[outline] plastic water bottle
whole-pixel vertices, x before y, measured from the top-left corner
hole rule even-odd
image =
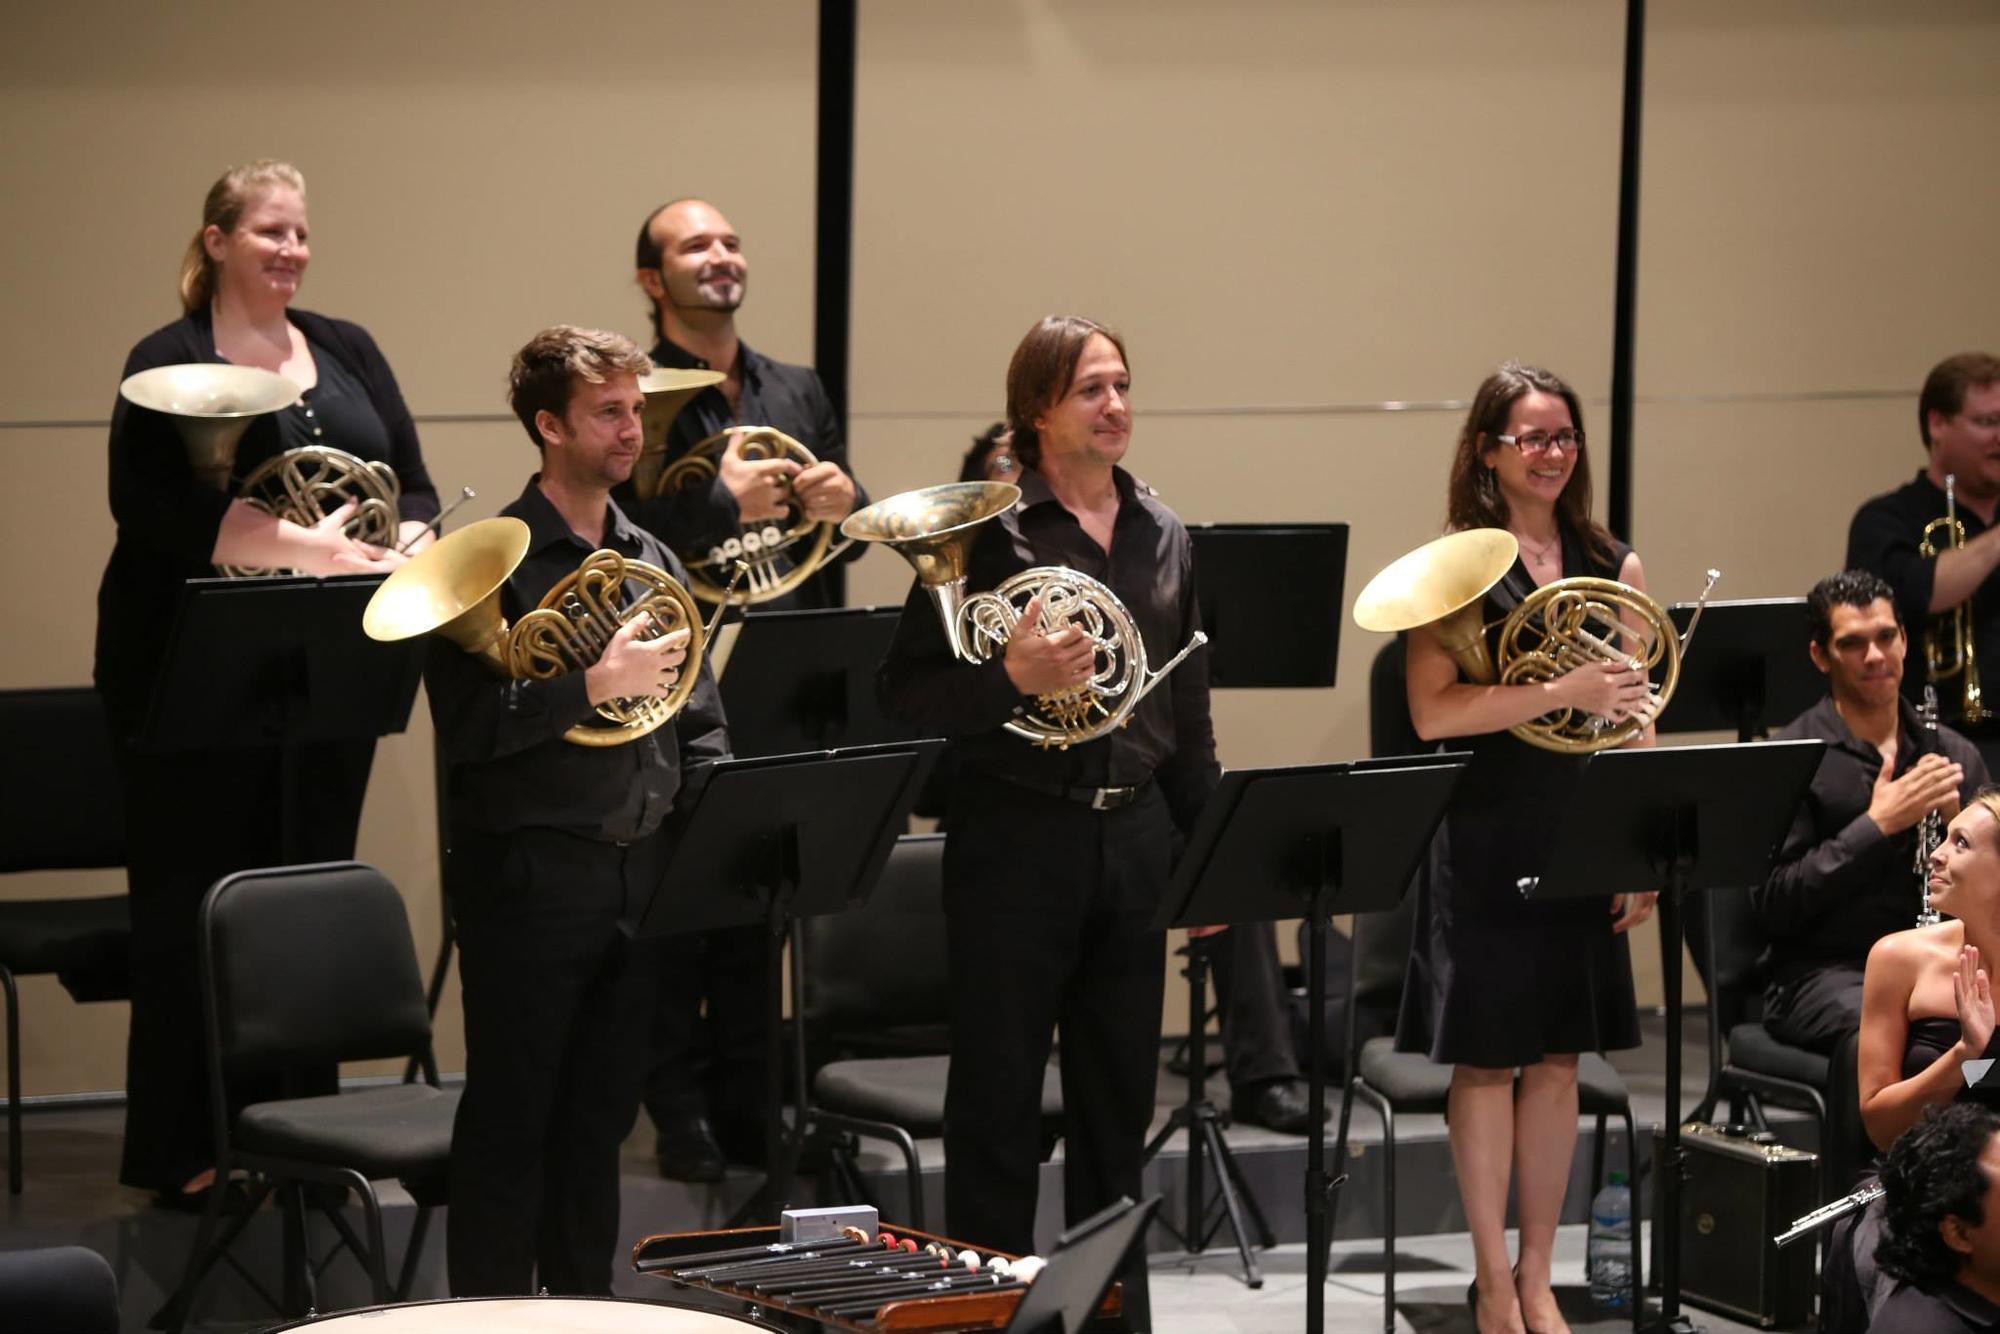
[[[1632,1215],[1631,1193],[1623,1173],[1611,1172],[1607,1183],[1592,1200],[1587,1253],[1587,1268],[1591,1300],[1600,1310],[1625,1312],[1630,1310],[1631,1294]]]

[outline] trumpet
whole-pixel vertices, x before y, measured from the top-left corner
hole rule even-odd
[[[196,363],[161,366],[137,373],[121,383],[119,394],[131,403],[171,417],[197,476],[218,491],[227,491],[241,437],[257,417],[286,408],[299,400],[299,388],[285,376],[258,368]],[[394,470],[384,462],[368,462],[340,449],[315,445],[291,449],[264,461],[244,478],[237,498],[280,519],[310,527],[346,503],[355,503],[355,513],[342,525],[347,537],[384,548],[394,543],[399,520],[400,486]],[[279,575],[290,571],[223,564],[217,572],[232,577]]]
[[[1934,683],[1962,674],[1962,706],[1959,718],[1963,723],[1982,723],[1994,715],[1984,708],[1977,659],[1973,601],[1970,595],[1952,609],[1932,616],[1925,631],[1925,658],[1928,679]],[[1919,554],[1927,558],[1937,558],[1943,550],[1957,550],[1966,540],[1963,523],[1957,517],[1955,499],[1955,475],[1948,473],[1945,479],[1946,515],[1928,522],[1920,535]]]
[[[1650,686],[1648,702],[1631,716],[1617,722],[1563,708],[1510,728],[1518,739],[1556,753],[1585,754],[1622,745],[1650,725],[1671,697],[1678,682],[1680,663],[1721,572],[1711,569],[1687,629],[1677,634],[1664,608],[1647,594],[1615,580],[1582,576],[1560,579],[1535,589],[1500,624],[1497,653],[1488,650],[1480,600],[1509,571],[1519,552],[1513,534],[1498,528],[1462,530],[1418,547],[1379,571],[1355,601],[1353,619],[1364,629],[1393,633],[1428,625],[1467,676],[1475,682],[1514,685],[1549,681],[1589,662],[1629,663],[1649,673],[1661,667],[1662,679]]]
[[[1063,749],[1100,738],[1125,725],[1141,700],[1208,638],[1197,630],[1181,651],[1156,671],[1149,670],[1144,640],[1128,609],[1104,583],[1065,566],[1036,566],[1015,574],[992,590],[967,596],[968,561],[980,525],[1012,508],[1020,499],[1020,488],[1008,483],[971,482],[946,484],[898,494],[850,515],[841,526],[849,541],[882,542],[911,563],[940,616],[950,650],[959,659],[979,665],[1003,653],[1032,603],[1041,600],[1036,629],[1045,634],[1066,627],[1081,629],[1096,649],[1091,677],[1078,687],[1038,696],[1023,717],[1005,723],[1005,730],[1040,747]]]
[[[596,706],[597,720],[571,726],[563,739],[573,744],[601,747],[624,744],[647,735],[670,720],[685,706],[695,687],[706,644],[712,639],[724,607],[704,626],[689,590],[664,570],[609,549],[597,550],[547,592],[538,606],[510,627],[500,608],[500,590],[527,553],[530,529],[518,519],[502,517],[472,523],[425,549],[389,575],[372,596],[364,612],[364,631],[376,641],[395,642],[433,631],[443,635],[501,677],[541,681],[591,666],[623,625],[644,615],[652,618],[654,639],[684,628],[689,633],[688,654],[675,684],[664,696],[608,700]]]

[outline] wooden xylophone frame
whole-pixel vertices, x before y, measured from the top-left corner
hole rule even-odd
[[[796,1304],[729,1284],[679,1278],[673,1270],[673,1259],[726,1249],[776,1244],[782,1235],[776,1226],[652,1235],[633,1248],[633,1269],[669,1280],[679,1287],[715,1293],[825,1329],[867,1334],[918,1332],[929,1334],[1004,1328],[1022,1297],[1021,1289],[983,1293],[946,1294],[890,1302],[865,1322],[834,1317],[806,1304]],[[1013,1260],[1021,1257],[885,1222],[878,1230],[924,1243],[938,1242],[957,1250],[968,1249]],[[1122,1286],[1115,1282],[1105,1295],[1092,1325],[1111,1320],[1107,1328],[1122,1329]]]

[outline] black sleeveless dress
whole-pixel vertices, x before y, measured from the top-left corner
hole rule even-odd
[[[1506,1069],[1536,1062],[1544,1055],[1637,1047],[1639,1039],[1627,937],[1611,932],[1610,894],[1654,886],[1605,885],[1605,897],[1539,900],[1527,898],[1518,882],[1541,873],[1586,760],[1542,750],[1505,731],[1445,742],[1445,750],[1471,750],[1473,757],[1412,887],[1419,899],[1396,1036],[1397,1050],[1427,1054],[1433,1061]],[[1614,578],[1631,548],[1616,542],[1609,568],[1590,557],[1580,537],[1565,527],[1562,536],[1563,575]],[[1501,620],[1537,587],[1519,559],[1486,597],[1482,615],[1489,624]]]
[[[1901,1077],[1908,1079],[1922,1073],[1958,1043],[1962,1030],[1958,1020],[1952,1017],[1924,1017],[1909,1022]],[[2000,1088],[1972,1087],[1960,1089],[1954,1100],[1975,1102],[2000,1112]],[[1996,1031],[1981,1056],[1988,1059],[2000,1058],[2000,1029]]]

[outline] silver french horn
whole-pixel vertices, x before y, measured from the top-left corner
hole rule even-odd
[[[1032,602],[1042,603],[1035,628],[1044,634],[1069,626],[1086,633],[1096,649],[1091,678],[1074,688],[1037,696],[1023,716],[1005,724],[1006,730],[1038,746],[1062,749],[1095,740],[1125,725],[1138,703],[1208,637],[1198,630],[1180,652],[1157,670],[1149,670],[1144,640],[1129,611],[1111,589],[1088,575],[1060,566],[1035,566],[1011,576],[991,591],[966,595],[967,563],[979,525],[1007,511],[1020,499],[1019,487],[1005,483],[963,481],[905,492],[859,510],[842,524],[842,534],[850,540],[883,543],[911,563],[938,612],[954,656],[978,665],[1003,654]]]

